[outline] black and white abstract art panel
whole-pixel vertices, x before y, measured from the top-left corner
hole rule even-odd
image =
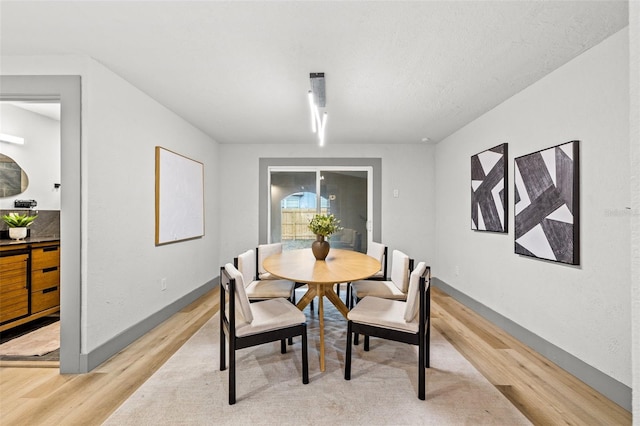
[[[507,193],[505,189],[507,185],[507,163],[508,145],[505,143],[489,149],[471,157],[471,230],[500,232],[506,233],[508,229],[507,210]]]
[[[551,148],[516,158],[514,162],[515,188],[515,253],[573,265],[579,265],[579,141],[572,141]]]

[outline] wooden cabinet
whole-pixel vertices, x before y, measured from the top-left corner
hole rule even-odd
[[[60,245],[58,241],[50,242],[26,243],[25,244],[0,247],[0,331],[2,331],[58,311],[60,302]]]
[[[31,253],[31,313],[34,314],[60,305],[60,249],[59,244],[47,246],[32,248]]]
[[[29,314],[29,307],[28,303],[29,299],[28,280],[28,266],[29,254],[28,250],[5,252],[0,259],[0,323],[23,317]]]

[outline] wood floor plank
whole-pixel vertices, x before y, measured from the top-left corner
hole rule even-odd
[[[28,398],[30,393],[44,383],[53,379],[57,379],[60,375],[56,370],[50,369],[43,371],[37,369],[21,368],[13,374],[0,374],[0,395],[3,401],[10,401],[19,398]]]
[[[433,289],[433,304],[441,319],[433,321],[434,327],[443,332],[451,343],[498,389],[535,424],[568,424],[589,425],[593,424],[624,425],[631,425],[631,414],[590,387],[503,331],[439,290]]]
[[[204,324],[219,310],[219,293],[217,289],[208,293],[136,341],[91,372],[83,375],[60,375],[55,369],[0,366],[0,407],[3,425],[100,425]],[[464,356],[510,401],[536,425],[595,425],[631,425],[631,414],[535,352],[435,287],[432,292],[432,325]]]
[[[550,404],[563,406],[563,413],[575,413],[576,421],[589,422],[600,416],[600,413],[606,413],[612,424],[621,424],[625,421],[627,412],[621,407],[615,404],[611,405],[610,401],[581,381],[565,372],[556,365],[549,362],[540,362],[538,355],[530,352],[526,354],[516,350],[503,351],[503,361],[512,366],[513,370],[523,374],[523,377],[533,383],[539,384],[538,392],[546,396]]]
[[[504,349],[509,347],[502,338],[506,337],[501,333],[492,333],[487,327],[490,323],[477,315],[477,314],[465,306],[460,304],[451,297],[447,296],[438,295],[438,304],[444,309],[449,311],[455,309],[455,316],[460,322],[465,324],[470,333],[476,336],[495,349]],[[451,306],[455,303],[455,308]]]
[[[4,360],[0,360],[0,368],[4,367],[11,368],[52,368],[59,369],[59,361],[39,361],[41,360],[33,361],[22,361]]]
[[[439,320],[434,320],[433,324],[443,336],[485,376],[493,385],[506,385],[510,384],[510,377],[505,370],[505,366],[492,362],[485,362],[485,360],[491,358],[494,350],[493,345],[485,343],[482,339],[477,338],[465,325],[454,317],[443,311]]]
[[[43,398],[53,394],[62,386],[72,378],[68,375],[62,375],[57,372],[37,372],[38,377],[47,378],[37,385],[33,387],[31,390],[20,396],[22,398]]]

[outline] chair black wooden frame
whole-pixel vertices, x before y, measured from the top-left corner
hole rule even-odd
[[[417,333],[397,330],[368,324],[364,324],[348,320],[347,329],[347,339],[345,361],[345,380],[351,380],[352,337],[354,333],[364,334],[366,337],[371,336],[418,346],[418,398],[425,401],[425,368],[430,368],[430,294],[431,286],[426,284],[427,280],[430,285],[431,274],[430,267],[427,267],[425,271],[420,278],[419,283],[419,327]],[[364,350],[368,350],[368,345],[366,345]]]
[[[306,322],[289,327],[238,337],[235,333],[235,314],[236,310],[235,301],[235,292],[236,280],[230,277],[224,267],[221,267],[220,272],[220,358],[220,371],[226,370],[226,342],[228,338],[229,348],[229,404],[233,405],[236,401],[236,351],[242,349],[280,340],[282,354],[286,353],[286,339],[296,336],[302,336],[302,384],[309,384],[308,363],[307,334]],[[229,312],[227,316],[226,305],[226,293],[228,293]]]

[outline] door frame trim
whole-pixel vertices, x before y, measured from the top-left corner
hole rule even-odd
[[[59,99],[61,111],[60,129],[61,133],[60,151],[62,192],[60,208],[61,274],[60,310],[60,373],[83,373],[88,371],[86,359],[81,352],[81,289],[82,275],[81,264],[82,242],[81,185],[82,181],[81,166],[81,77],[77,75],[20,75],[18,76],[0,76],[0,100],[6,101],[17,100],[46,100]]]

